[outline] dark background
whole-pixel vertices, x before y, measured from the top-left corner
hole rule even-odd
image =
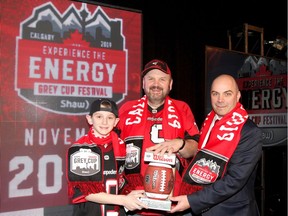
[[[142,61],[143,65],[152,59],[157,58],[166,61],[172,71],[172,75],[174,80],[173,89],[170,95],[171,97],[185,101],[189,104],[195,116],[199,128],[205,117],[205,46],[212,46],[228,49],[228,31],[231,33],[241,31],[243,27],[244,23],[262,28],[264,29],[264,40],[269,41],[275,41],[277,37],[281,36],[287,40],[287,0],[266,1],[260,0],[248,0],[234,1],[229,0],[205,1],[145,0],[100,0],[96,1],[84,1],[88,3],[96,3],[140,11],[143,16],[143,57]],[[256,193],[261,213],[262,216],[287,216],[287,142],[280,145],[271,147],[263,147],[263,160],[260,165],[258,178],[256,184]],[[270,57],[287,58],[287,50],[283,52],[278,51],[271,46],[271,43],[264,46],[264,55]],[[248,52],[259,54],[260,44],[260,36],[251,34],[248,41],[252,41],[252,47]],[[231,48],[234,50],[244,51],[244,47],[237,44]],[[243,37],[235,37],[235,41],[243,41]]]
[[[204,99],[205,85],[205,45],[223,48],[228,48],[228,40],[227,31],[233,32],[236,29],[241,30],[244,23],[262,28],[264,29],[264,40],[269,41],[274,41],[279,35],[287,39],[287,0],[278,0],[266,3],[262,0],[242,0],[237,2],[228,0],[208,1],[195,1],[155,0],[86,0],[83,2],[105,4],[108,6],[123,7],[125,9],[137,10],[143,14],[143,44],[142,48],[143,52],[143,67],[149,61],[155,58],[161,59],[167,62],[171,70],[174,81],[173,89],[170,95],[175,98],[186,101],[191,107],[195,115],[196,120],[199,125],[203,122],[206,114],[204,112],[205,103]],[[252,35],[249,40],[255,47],[248,51],[252,51],[259,55],[260,41],[254,41],[260,39],[259,35]],[[273,56],[277,54],[273,47],[271,50],[271,45],[264,45],[264,55]],[[243,47],[234,43],[233,50],[244,51]],[[235,38],[240,42],[243,38]]]

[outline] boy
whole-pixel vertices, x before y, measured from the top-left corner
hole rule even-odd
[[[68,195],[72,197],[73,209],[73,215],[89,215],[94,216],[107,215],[107,212],[114,215],[120,215],[120,205],[124,206],[126,209],[131,210],[146,208],[146,206],[136,198],[144,197],[144,190],[133,191],[127,195],[118,195],[118,191],[124,187],[125,183],[123,173],[126,153],[124,143],[113,130],[119,121],[118,114],[118,109],[115,102],[107,99],[97,99],[91,105],[90,112],[86,117],[88,124],[91,126],[87,134],[82,137],[69,148],[67,154],[67,163]]]

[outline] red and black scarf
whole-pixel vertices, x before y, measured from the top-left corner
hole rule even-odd
[[[145,95],[138,100],[128,102],[120,108],[121,124],[120,128],[126,128],[121,131],[121,137],[126,143],[127,158],[131,158],[135,157],[138,162],[136,165],[132,160],[127,162],[126,158],[125,173],[129,183],[132,187],[136,188],[143,185],[143,178],[140,173],[141,169],[141,164],[143,152],[147,148],[149,144],[144,146],[144,139],[145,129],[148,129],[146,124],[148,116],[148,105],[147,96]],[[181,122],[183,122],[183,117],[181,113],[182,110],[179,110],[171,98],[167,97],[164,104],[163,113],[163,122],[162,120],[163,135],[165,140],[174,139],[178,137],[184,137],[185,130]],[[180,158],[178,154],[177,156],[180,162],[180,166],[182,166],[184,158]],[[181,180],[179,175],[178,179]],[[149,143],[152,141],[146,141]]]
[[[119,161],[124,167],[125,158],[126,154],[125,149],[125,145],[121,139],[119,139],[117,134],[112,131],[106,138],[95,137],[93,133],[93,128],[91,127],[87,135],[83,136],[79,140],[69,147],[67,154],[67,173],[68,193],[69,197],[74,197],[75,189],[80,190],[82,195],[81,198],[83,202],[83,198],[91,193],[106,192],[103,174],[104,152],[110,151],[111,158],[109,158],[110,162],[116,164],[116,169],[117,171],[119,166]],[[121,184],[118,171],[117,172],[116,177]]]
[[[129,108],[122,113],[121,114],[121,119],[125,119],[125,130],[121,131],[121,137],[129,138],[130,137],[143,137],[144,132],[146,127],[145,122],[147,121],[148,111],[148,104],[147,97],[145,94],[142,98],[134,102],[134,104],[129,104]],[[166,97],[163,110],[163,120],[162,124],[164,129],[163,130],[165,139],[173,139],[184,133],[184,129],[181,123],[181,117],[182,119],[181,110],[176,109],[178,108],[173,104],[173,99]],[[170,116],[176,116],[179,121],[175,121],[175,119]],[[121,108],[120,111],[121,113]]]
[[[199,148],[197,153],[185,171],[183,177],[183,183],[180,190],[180,194],[189,194],[202,189],[203,186],[210,184],[223,177],[226,171],[227,164],[234,152],[239,142],[242,128],[248,118],[248,114],[241,104],[238,102],[236,106],[232,111],[216,122],[211,131],[210,136],[207,134],[211,124],[213,121],[216,114],[212,110],[207,116],[200,132],[200,137],[198,147]],[[206,146],[202,145],[206,136],[209,136]]]

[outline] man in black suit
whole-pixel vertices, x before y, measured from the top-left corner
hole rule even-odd
[[[171,212],[186,212],[188,208],[192,215],[213,216],[260,216],[254,192],[254,187],[257,168],[262,152],[262,148],[261,131],[248,116],[247,112],[239,101],[241,94],[234,78],[230,75],[222,74],[213,81],[210,94],[211,98],[211,103],[213,110],[207,115],[200,132],[200,136],[197,153],[190,163],[183,176],[182,188],[180,190],[181,196],[169,197],[176,204],[172,207]]]

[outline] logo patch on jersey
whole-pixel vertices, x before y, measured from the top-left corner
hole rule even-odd
[[[89,149],[80,148],[79,151],[75,152],[76,153],[71,154],[70,159],[70,171],[75,174],[81,176],[91,176],[97,174],[100,170],[101,166],[101,162],[100,155],[96,153],[95,153]]]
[[[125,167],[128,169],[133,169],[139,165],[140,163],[140,151],[139,147],[136,146],[132,144],[127,144],[126,147],[126,156]]]

